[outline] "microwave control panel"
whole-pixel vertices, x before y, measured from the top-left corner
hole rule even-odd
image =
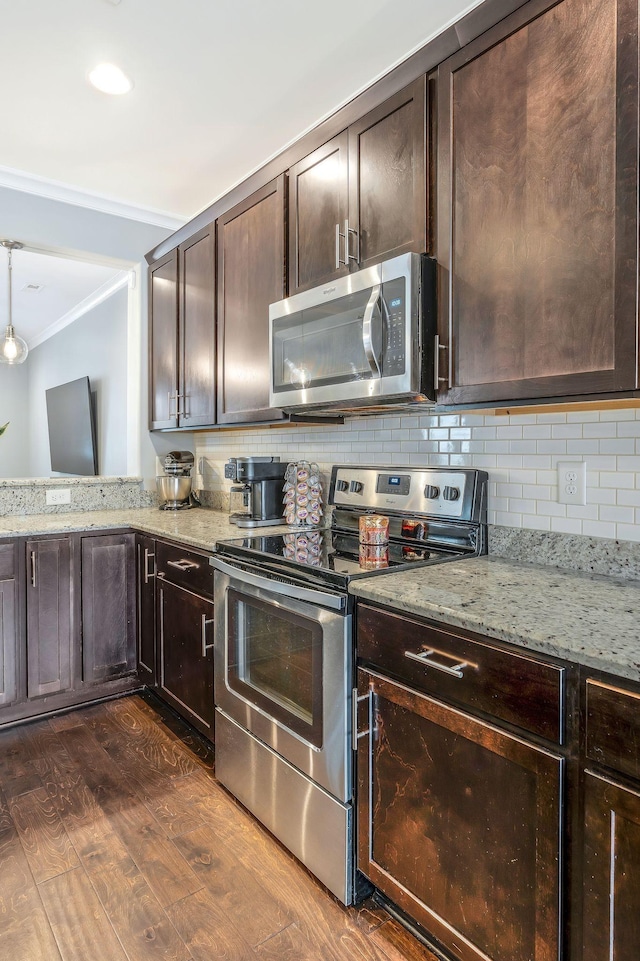
[[[404,374],[406,366],[406,311],[405,278],[398,278],[390,281],[385,281],[383,288],[384,307],[383,336],[384,340],[383,349],[382,376],[391,376]]]

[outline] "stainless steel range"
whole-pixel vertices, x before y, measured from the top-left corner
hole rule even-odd
[[[334,466],[328,501],[334,508],[330,530],[293,530],[284,534],[259,534],[218,543],[212,563],[215,570],[215,636],[216,774],[220,781],[334,893],[347,905],[357,896],[354,858],[352,717],[354,664],[352,627],[353,601],[347,591],[350,580],[486,553],[486,473],[470,469],[428,468],[424,469]],[[389,517],[389,544],[361,550],[359,539],[360,516],[379,512]]]

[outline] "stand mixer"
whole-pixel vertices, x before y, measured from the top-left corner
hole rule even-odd
[[[243,529],[284,523],[283,516],[283,500],[282,496],[284,477],[287,465],[280,462],[279,457],[232,457],[225,466],[224,477],[231,480],[238,486],[231,487],[231,493],[242,493],[244,506],[247,510],[230,514],[230,521]]]
[[[163,460],[165,474],[156,476],[157,492],[159,497],[161,510],[179,510],[186,509],[196,506],[197,502],[192,492],[192,484],[191,471],[194,465],[194,455],[189,451],[176,450],[168,453]]]

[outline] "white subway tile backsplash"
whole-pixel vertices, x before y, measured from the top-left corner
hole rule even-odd
[[[605,422],[599,421],[592,423],[585,423],[582,428],[584,437],[601,438],[616,437],[616,422]]]
[[[601,521],[608,521],[623,524],[634,524],[635,514],[633,507],[619,506],[613,506],[603,505],[600,509],[599,514]]]
[[[582,438],[582,425],[574,423],[570,424],[560,424],[552,425],[551,432],[552,438],[564,439],[573,438]]]
[[[600,452],[603,454],[630,455],[635,455],[635,438],[630,438],[616,437],[618,438],[602,439],[600,442]]]
[[[205,489],[225,494],[230,484],[224,478],[224,465],[228,457],[255,454],[279,455],[283,460],[306,459],[319,462],[326,484],[332,463],[468,467],[488,470],[490,479],[488,512],[491,523],[576,534],[590,534],[640,542],[640,409],[507,415],[466,412],[442,414],[405,412],[350,420],[343,425],[293,427],[285,430],[259,429],[196,434],[196,452],[204,459],[203,472]],[[587,462],[587,505],[568,506],[557,504],[557,461],[567,459]]]

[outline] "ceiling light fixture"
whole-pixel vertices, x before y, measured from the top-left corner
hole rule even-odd
[[[8,251],[8,322],[3,336],[0,340],[0,363],[11,365],[21,364],[25,361],[28,353],[28,347],[25,341],[15,334],[12,319],[12,252],[23,247],[22,243],[13,241],[3,240],[0,244]]]
[[[107,94],[114,95],[121,95],[130,92],[133,87],[133,83],[120,68],[113,64],[107,63],[102,63],[94,68],[89,74],[89,81],[95,88]]]

